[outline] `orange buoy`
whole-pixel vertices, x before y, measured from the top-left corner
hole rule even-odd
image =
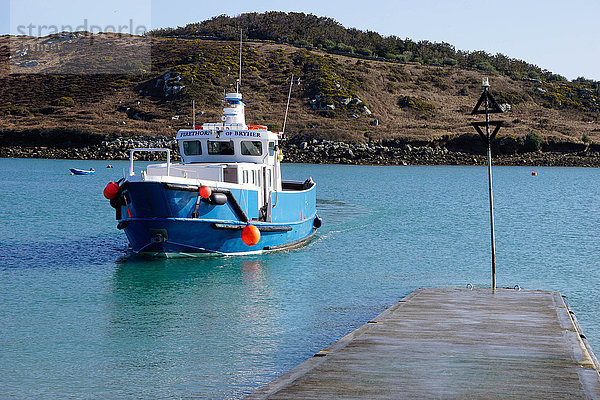
[[[105,188],[103,193],[105,198],[111,200],[116,198],[118,194],[119,190],[119,184],[113,181],[107,184]]]
[[[256,226],[252,225],[247,225],[247,226],[243,228],[241,236],[244,243],[249,246],[253,246],[257,244],[260,239],[260,232],[258,228]]]
[[[201,186],[199,189],[199,195],[203,198],[208,198],[211,196],[212,192],[211,188],[207,186]]]

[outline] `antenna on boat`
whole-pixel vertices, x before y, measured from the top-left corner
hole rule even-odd
[[[237,84],[237,93],[240,93],[241,88],[242,74],[242,45],[243,31],[244,30],[240,29],[240,40],[239,59],[239,76]]]
[[[195,100],[192,100],[192,107],[193,121],[193,125],[192,129],[195,130],[196,128],[196,121],[195,104]]]
[[[292,73],[290,81],[290,86],[288,94],[286,109],[285,113],[283,126],[282,131],[282,136],[284,135],[285,131],[288,113],[289,105],[291,96],[292,86],[293,86],[294,74]]]

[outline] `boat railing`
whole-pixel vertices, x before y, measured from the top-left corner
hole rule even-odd
[[[170,149],[160,148],[135,148],[130,151],[130,165],[129,176],[135,176],[134,169],[134,152],[167,152],[167,175],[171,174],[170,173],[171,162],[170,161],[170,153],[171,153]]]
[[[176,177],[190,179],[201,179],[215,181],[223,181],[223,165],[181,165],[175,164],[171,165],[170,171],[168,173],[166,164],[151,164],[146,169],[146,176],[150,176],[154,177],[163,176]]]

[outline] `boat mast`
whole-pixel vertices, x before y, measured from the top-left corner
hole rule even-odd
[[[290,86],[289,90],[288,95],[284,120],[282,131],[282,136],[284,135],[285,131],[288,113],[289,106],[291,95],[292,88],[294,76],[293,73],[292,73],[290,81]]]
[[[240,31],[240,40],[239,59],[239,76],[237,84],[237,93],[241,93],[242,70],[242,36],[243,32],[241,28]]]

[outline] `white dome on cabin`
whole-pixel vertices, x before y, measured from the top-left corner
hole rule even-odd
[[[247,129],[245,121],[245,106],[242,100],[242,93],[227,93],[225,96],[225,100],[229,103],[228,107],[223,109],[223,120],[225,126],[232,125],[236,126],[237,129]]]

